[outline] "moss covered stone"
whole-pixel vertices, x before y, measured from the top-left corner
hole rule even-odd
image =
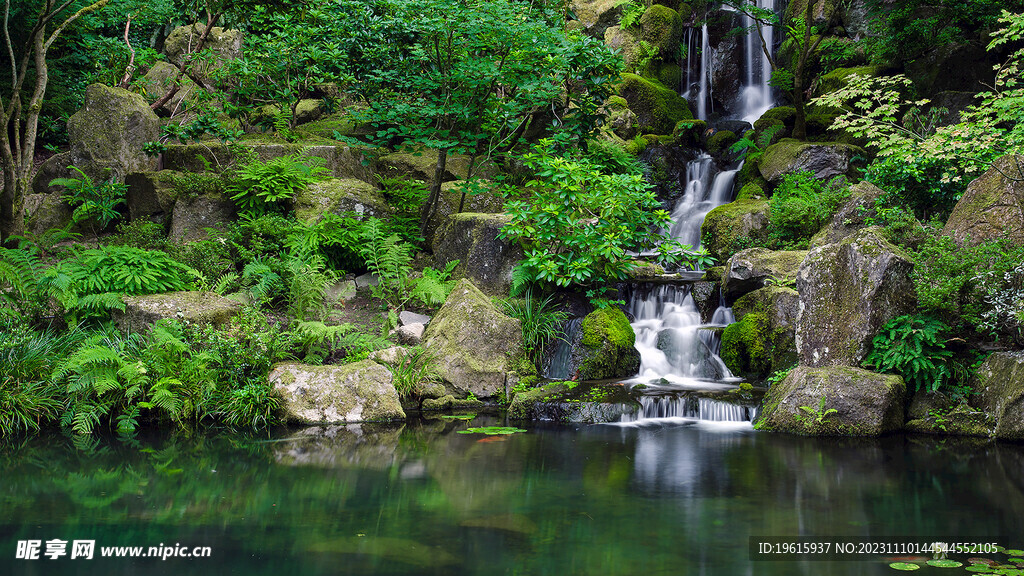
[[[993,415],[964,404],[961,404],[948,409],[933,410],[916,418],[912,418],[906,423],[905,428],[908,432],[943,435],[959,436],[990,437],[994,436],[997,420]]]
[[[303,222],[310,223],[317,222],[326,214],[356,213],[361,219],[370,217],[383,218],[390,214],[391,210],[379,190],[364,181],[355,179],[329,179],[310,184],[307,188],[297,193],[293,199],[293,207],[296,218]]]
[[[324,159],[324,165],[335,178],[344,179],[348,178],[361,180],[371,184],[376,182],[375,172],[370,160],[370,149],[358,146],[338,145],[317,145],[282,143],[249,143],[245,146],[252,150],[263,161],[291,154],[306,154]],[[215,142],[183,145],[169,145],[163,155],[163,165],[165,169],[176,170],[187,172],[203,172],[209,169],[218,170],[240,160],[235,147]]]
[[[808,253],[797,275],[797,289],[800,294],[801,310],[797,323],[797,346],[801,363],[810,366],[859,365],[870,349],[872,339],[886,322],[895,317],[910,313],[915,309],[916,295],[910,276],[914,261],[900,249],[889,242],[878,227],[872,227],[861,230],[837,243],[818,247]]]
[[[84,106],[68,120],[68,137],[71,147],[71,164],[79,168],[96,181],[114,179],[121,183],[128,174],[134,172],[153,171],[157,169],[157,159],[148,157],[142,149],[144,143],[158,140],[160,136],[160,124],[159,119],[142,96],[129,91],[100,84],[92,84],[86,88]]]
[[[374,162],[374,169],[377,174],[386,177],[405,177],[429,183],[433,181],[437,163],[437,152],[429,150],[424,150],[420,152],[404,152],[388,154],[380,157]],[[442,181],[447,182],[466,178],[472,159],[466,155],[449,155],[446,160],[445,169],[442,174]],[[473,177],[491,178],[496,172],[496,167],[492,162],[478,160],[473,165]]]
[[[130,174],[125,178],[125,183],[128,188],[126,195],[130,219],[171,217],[178,194],[177,180],[183,173],[175,171],[164,170],[155,172],[139,172]]]
[[[612,50],[617,52],[622,55],[625,68],[631,70],[637,67],[645,56],[645,50],[641,48],[639,32],[633,28],[623,28],[619,26],[611,26],[605,30],[603,38],[604,44]]]
[[[388,368],[369,360],[337,366],[314,366],[288,362],[275,365],[268,377],[273,390],[281,399],[281,409],[287,422],[311,425],[404,420],[405,416],[397,392],[392,384],[392,376]]]
[[[481,399],[497,397],[499,393],[506,393],[507,374],[515,369],[514,359],[523,354],[523,341],[520,321],[501,313],[486,295],[468,280],[462,278],[426,329],[423,345],[435,355],[437,372],[451,389],[464,396],[471,393]]]
[[[996,419],[995,434],[998,438],[1020,441],[1024,439],[1024,352],[1000,352],[992,355],[977,369],[973,387],[978,393],[971,397],[971,404],[993,415]]]
[[[618,93],[628,101],[630,109],[637,115],[641,133],[670,134],[679,121],[693,119],[693,117],[686,101],[680,97],[676,91],[667,88],[656,81],[643,78],[634,74],[626,73],[621,76]]]
[[[748,293],[769,285],[779,285],[783,286],[794,285],[802,262],[807,255],[808,251],[775,251],[764,248],[757,247],[740,251],[733,255],[726,264],[726,273],[722,281],[723,293],[727,302],[733,302],[738,298]]]
[[[811,240],[810,247],[813,248],[840,241],[867,226],[868,217],[876,217],[875,204],[886,192],[867,181],[862,181],[850,187],[850,195],[839,208],[829,223],[824,226]]]
[[[753,291],[733,303],[733,311],[739,321],[730,325],[723,332],[720,356],[733,373],[754,380],[761,380],[776,371],[796,364],[795,326],[799,308],[799,295],[793,288],[770,286]]]
[[[821,436],[877,436],[901,429],[904,421],[904,402],[906,387],[901,377],[895,375],[879,374],[847,366],[820,368],[797,366],[782,381],[772,385],[764,399],[762,409],[755,422],[755,427],[762,430]],[[824,416],[829,409],[836,411]]]
[[[839,143],[821,143],[805,142],[793,139],[784,139],[768,147],[758,163],[759,171],[764,179],[775,185],[787,174],[804,171],[812,171],[817,179],[829,180],[837,176],[846,175],[851,172],[853,156],[864,155],[863,149],[849,144]]]
[[[196,60],[189,67],[189,73],[192,77],[208,80],[212,72],[221,68],[228,62],[241,56],[242,52],[242,31],[237,29],[227,29],[220,27],[213,27],[210,31],[204,44],[204,51],[211,57]],[[197,24],[190,26],[182,26],[173,30],[164,41],[164,53],[172,64],[178,66],[194,49],[206,27],[201,24]]]
[[[112,313],[113,321],[123,333],[141,333],[146,331],[156,322],[163,319],[175,319],[203,325],[221,326],[227,324],[238,312],[242,306],[238,301],[228,299],[211,292],[191,292],[187,291],[161,294],[137,296],[122,296],[126,309],[122,312],[116,311]]]
[[[495,294],[507,294],[511,284],[512,270],[524,256],[522,248],[519,244],[499,237],[500,230],[511,221],[511,216],[504,214],[460,213],[450,215],[434,235],[433,251],[436,265],[442,267],[455,260],[460,262],[453,272],[455,278],[467,278],[484,291]]]
[[[1008,238],[1012,244],[1024,245],[1024,177],[1021,167],[1024,163],[1024,155],[1007,155],[995,161],[990,169],[972,182],[954,208],[941,233],[950,237],[960,244],[976,245],[985,241],[1003,237]]]
[[[624,416],[634,416],[640,411],[640,404],[619,384],[609,384],[565,382],[555,382],[547,385],[518,393],[512,400],[508,413],[509,418],[515,420],[533,420],[580,423],[597,423],[620,422]]]
[[[621,16],[623,8],[621,0],[570,0],[569,5],[573,13],[589,35],[599,39],[604,38],[605,32],[608,28],[617,24]]]
[[[761,186],[755,183],[748,183],[741,188],[737,194],[736,200],[761,200],[766,198],[766,195]]]
[[[719,157],[728,152],[730,146],[736,142],[738,138],[734,132],[727,130],[719,130],[707,139],[707,150],[712,156]]]
[[[635,375],[639,367],[640,356],[635,347],[635,334],[626,316],[619,308],[610,307],[596,310],[586,316],[581,325],[579,346],[574,346],[572,364],[578,367],[578,378],[584,380],[593,380],[629,377]]]
[[[856,67],[839,68],[825,74],[819,78],[819,93],[830,93],[846,87],[852,77],[856,75],[870,77],[878,76],[882,71],[882,67],[875,65],[869,65]]]
[[[640,20],[641,40],[649,43],[657,48],[659,55],[663,58],[670,58],[675,56],[679,49],[679,45],[682,35],[683,23],[678,13],[673,9],[663,5],[651,4],[644,13]]]
[[[178,67],[166,61],[157,61],[150,68],[140,82],[140,89],[144,96],[154,100],[163,96],[166,91],[178,76]],[[160,109],[163,113],[168,114],[175,112],[180,112],[188,108],[190,99],[199,87],[188,76],[184,76],[178,83],[179,89]]]
[[[717,207],[706,216],[701,228],[701,244],[719,262],[724,262],[736,252],[751,245],[768,242],[769,204],[767,199],[756,200],[746,199],[739,199],[734,202]]]

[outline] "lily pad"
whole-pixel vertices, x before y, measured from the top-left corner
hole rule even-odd
[[[969,572],[980,573],[991,573],[995,570],[992,566],[988,565],[980,564],[974,564],[964,569]]]
[[[447,414],[439,416],[443,419],[450,420],[471,420],[476,418],[477,414],[473,413],[474,414]]]
[[[1008,556],[1024,556],[1024,550],[1012,549],[1005,550],[1005,552]]]
[[[466,430],[459,431],[460,434],[475,434],[498,435],[508,435],[521,432],[526,432],[527,430],[519,428],[513,427],[490,426],[486,427],[479,427],[469,428]]]
[[[956,568],[961,567],[965,564],[953,560],[937,559],[927,561],[927,564],[930,566],[942,568]]]
[[[889,564],[889,567],[896,570],[905,571],[912,571],[920,569],[921,567],[920,565],[911,563],[903,562],[897,562]]]

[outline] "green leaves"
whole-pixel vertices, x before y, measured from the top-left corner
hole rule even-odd
[[[280,209],[297,193],[303,190],[309,185],[325,177],[329,171],[324,166],[324,159],[317,157],[292,154],[265,161],[256,159],[240,168],[233,181],[228,187],[228,191],[240,210],[251,215],[261,215],[275,209]]]
[[[926,317],[905,315],[890,320],[873,340],[873,350],[865,360],[865,365],[873,365],[878,371],[893,372],[900,374],[908,384],[913,383],[915,390],[926,390],[933,393],[945,384],[951,373],[947,364],[953,353],[945,348],[945,334],[950,327],[940,321]]]

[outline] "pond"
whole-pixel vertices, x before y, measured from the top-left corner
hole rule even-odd
[[[903,554],[868,554],[839,561],[813,557],[762,560],[750,556],[751,539],[810,537],[857,542],[901,538],[951,542],[991,542],[1018,547],[1024,544],[1024,446],[903,436],[875,440],[805,438],[754,432],[747,423],[714,423],[682,419],[614,425],[527,425],[526,432],[503,436],[457,433],[469,427],[506,424],[496,417],[481,416],[472,421],[439,418],[386,427],[359,426],[283,431],[266,438],[164,435],[128,443],[112,440],[78,448],[63,436],[39,436],[0,449],[0,575],[109,574],[119,575],[206,574],[286,575],[351,574],[674,575],[895,574],[884,558]],[[209,553],[209,557],[130,558],[101,556],[119,547],[154,547],[154,554]],[[92,559],[69,557],[76,540],[95,543]],[[67,541],[66,555],[53,559],[45,556],[48,540]],[[40,540],[39,559],[17,559],[30,540]],[[965,572],[926,567],[920,574]]]

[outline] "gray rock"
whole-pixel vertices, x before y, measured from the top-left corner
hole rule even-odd
[[[726,272],[722,281],[722,289],[727,303],[731,303],[741,296],[770,284],[786,286],[795,283],[797,273],[808,251],[774,251],[764,248],[751,248],[737,253],[730,258],[726,265]]]
[[[242,32],[236,29],[230,30],[219,27],[213,27],[203,46],[203,50],[213,56],[209,59],[196,59],[185,71],[194,79],[201,82],[208,82],[212,72],[221,68],[229,61],[239,58],[242,53]],[[201,24],[196,24],[192,26],[181,26],[172,31],[165,41],[164,52],[170,62],[177,66],[188,55],[194,52],[198,45],[199,39],[206,27]]]
[[[1024,245],[1024,177],[1024,155],[1007,155],[997,160],[989,170],[972,182],[954,208],[941,234],[952,237],[958,244],[976,245],[985,241],[1006,236],[1015,245]]]
[[[357,290],[362,290],[369,289],[370,287],[379,285],[380,279],[378,275],[374,273],[366,273],[355,278],[355,285]]]
[[[483,290],[496,294],[507,294],[511,284],[512,270],[524,256],[521,246],[516,242],[500,239],[498,235],[502,227],[510,221],[510,216],[502,214],[461,213],[451,216],[435,235],[433,249],[436,266],[443,267],[455,259],[460,262],[453,272],[453,277],[469,279]]]
[[[417,324],[428,325],[431,319],[430,316],[409,311],[404,310],[398,313],[399,325],[402,326],[413,324]]]
[[[142,79],[141,83],[143,94],[151,98],[157,99],[163,96],[177,77],[178,67],[168,62],[162,61],[156,61]],[[189,100],[199,87],[188,76],[184,76],[178,83],[179,89],[165,104],[160,107],[160,111],[168,115],[178,114],[189,108]]]
[[[640,404],[622,386],[614,385],[579,383],[572,386],[562,383],[552,383],[545,386],[517,393],[509,406],[508,417],[513,420],[536,420],[581,423],[597,423],[620,422],[624,417],[633,418],[640,412]]]
[[[328,145],[306,146],[295,144],[256,144],[248,146],[264,161],[291,154],[303,153],[325,159],[325,167],[330,171],[332,176],[339,179],[357,179],[370,184],[376,183],[375,174],[367,153],[367,148],[344,145]],[[202,144],[168,145],[162,157],[164,169],[188,172],[204,172],[209,166],[218,171],[239,159],[229,145],[212,142]]]
[[[142,149],[144,143],[159,140],[161,132],[159,119],[141,96],[120,88],[114,88],[100,84],[92,84],[86,90],[84,106],[68,120],[68,136],[71,146],[71,164],[79,168],[95,180],[113,179],[121,183],[129,173],[157,170],[157,159],[146,156]]]
[[[382,218],[390,215],[392,211],[378,189],[372,185],[357,179],[331,179],[313,183],[295,195],[293,201],[295,215],[301,222],[314,223],[320,220],[326,214],[356,213],[360,219],[373,217]]]
[[[1024,351],[993,353],[976,371],[976,381],[973,386],[978,393],[971,397],[971,404],[994,415],[997,420],[995,434],[998,438],[1017,441],[1024,440]]]
[[[399,326],[396,331],[399,342],[404,345],[410,345],[414,346],[420,344],[421,342],[426,328],[424,324],[416,323]]]
[[[622,2],[618,0],[570,0],[569,6],[588,35],[598,39],[604,38],[606,29],[618,23],[622,13]]]
[[[814,367],[827,366],[858,366],[871,348],[871,341],[885,323],[895,317],[913,312],[917,298],[910,276],[913,266],[913,260],[884,238],[879,228],[872,227],[861,230],[838,243],[822,246],[810,251],[800,268],[797,278],[797,290],[800,295],[800,310],[797,321],[796,342],[801,364]]]
[[[438,375],[454,390],[463,395],[471,393],[481,399],[494,397],[505,390],[507,372],[513,371],[513,359],[523,354],[521,322],[499,312],[490,299],[468,280],[463,279],[457,285],[445,303],[429,324],[424,335],[424,347],[435,355]]]
[[[129,174],[124,181],[127,186],[127,201],[130,219],[170,217],[173,213],[174,205],[178,194],[176,182],[181,173],[174,171],[165,170],[156,172],[142,172]]]
[[[841,435],[858,436],[878,436],[901,428],[904,421],[904,402],[906,387],[901,377],[895,375],[879,374],[847,366],[837,366],[817,368],[799,366],[790,371],[784,380],[771,386],[763,402],[763,407],[755,422],[755,427],[762,430],[821,436]],[[824,416],[829,409],[837,411]],[[810,412],[801,408],[808,407]]]
[[[138,296],[123,296],[122,300],[125,304],[125,312],[112,312],[113,321],[123,333],[139,333],[148,330],[151,325],[162,319],[176,319],[197,324],[220,326],[227,324],[238,312],[242,306],[239,302],[222,297],[212,292],[172,292],[172,293]]]
[[[819,180],[830,180],[836,176],[847,175],[852,170],[851,161],[854,156],[863,155],[863,150],[856,146],[840,143],[816,143],[804,142],[792,139],[785,139],[767,148],[758,166],[761,175],[771,184],[778,184],[784,175],[804,171],[811,171]]]
[[[63,228],[71,223],[73,211],[68,203],[62,199],[59,194],[30,194],[25,197],[24,207],[25,215],[25,230],[31,234],[40,235],[51,229]]]
[[[327,300],[332,302],[353,300],[356,296],[357,288],[355,281],[349,280],[345,280],[336,283],[329,287],[326,292]]]
[[[851,195],[839,208],[831,221],[827,224],[812,238],[810,247],[814,248],[838,242],[867,226],[867,218],[876,216],[875,207],[875,202],[886,193],[882,190],[868,181],[863,181],[850,187]]]
[[[177,242],[189,242],[206,238],[207,234],[205,228],[218,228],[234,219],[236,211],[234,202],[228,197],[217,194],[178,199],[174,204],[172,215],[171,226],[168,239]]]
[[[482,185],[486,190],[475,194],[467,194],[463,202],[462,193],[465,181],[443,183],[436,207],[428,222],[425,239],[432,245],[438,234],[443,232],[444,225],[448,222],[449,216],[462,212],[469,213],[499,214],[504,212],[504,201],[497,189],[492,189],[494,183],[486,181],[476,181],[476,185]]]
[[[797,352],[795,340],[796,321],[799,309],[799,294],[794,290],[786,287],[770,286],[753,291],[738,299],[733,305],[733,311],[737,321],[723,331],[719,355],[734,374],[750,379],[762,380],[776,371],[797,364]]]
[[[69,167],[73,164],[73,157],[70,151],[51,156],[40,165],[32,179],[32,192],[39,194],[56,194],[59,196],[63,191],[65,187],[57,186],[50,186],[50,182],[54,179],[59,178],[70,178],[80,176]]]
[[[394,367],[404,362],[408,353],[406,349],[400,346],[395,346],[388,348],[374,351],[369,354],[369,359],[381,364]]]
[[[282,363],[275,365],[269,375],[270,384],[282,400],[281,409],[287,422],[306,424],[331,424],[403,420],[405,416],[397,392],[392,384],[392,375],[388,369],[370,360],[338,366],[314,366],[295,363]]]

